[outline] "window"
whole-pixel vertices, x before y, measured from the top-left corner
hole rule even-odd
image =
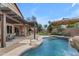
[[[7,33],[12,33],[12,26],[7,26]]]

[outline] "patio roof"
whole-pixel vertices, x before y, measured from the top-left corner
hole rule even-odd
[[[16,20],[18,20],[18,21],[23,23],[26,24],[28,22],[26,21],[25,21],[23,16],[19,9],[15,3],[0,3],[0,11],[7,14],[8,15]]]

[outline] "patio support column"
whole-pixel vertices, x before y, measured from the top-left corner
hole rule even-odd
[[[26,25],[24,27],[25,35],[25,37],[27,33],[26,30]]]
[[[12,34],[14,34],[14,24],[12,27]]]
[[[34,21],[34,39],[36,39],[36,34],[35,25],[36,25]]]
[[[7,32],[6,27],[6,14],[3,13],[2,15],[1,22],[1,46],[2,48],[6,46],[6,30]]]
[[[26,25],[26,33],[28,37],[29,34],[29,25]]]

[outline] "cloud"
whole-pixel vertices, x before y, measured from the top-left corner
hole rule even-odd
[[[36,7],[32,9],[31,14],[32,15],[37,16],[36,12],[38,8]]]
[[[72,7],[74,7],[76,4],[77,3],[72,3]]]

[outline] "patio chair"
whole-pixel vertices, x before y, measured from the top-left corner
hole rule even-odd
[[[10,40],[9,36],[10,37],[9,33],[6,37],[6,41],[9,41]]]
[[[14,39],[16,34],[14,33],[12,34],[8,34],[6,38],[6,41],[10,41],[10,40]]]

